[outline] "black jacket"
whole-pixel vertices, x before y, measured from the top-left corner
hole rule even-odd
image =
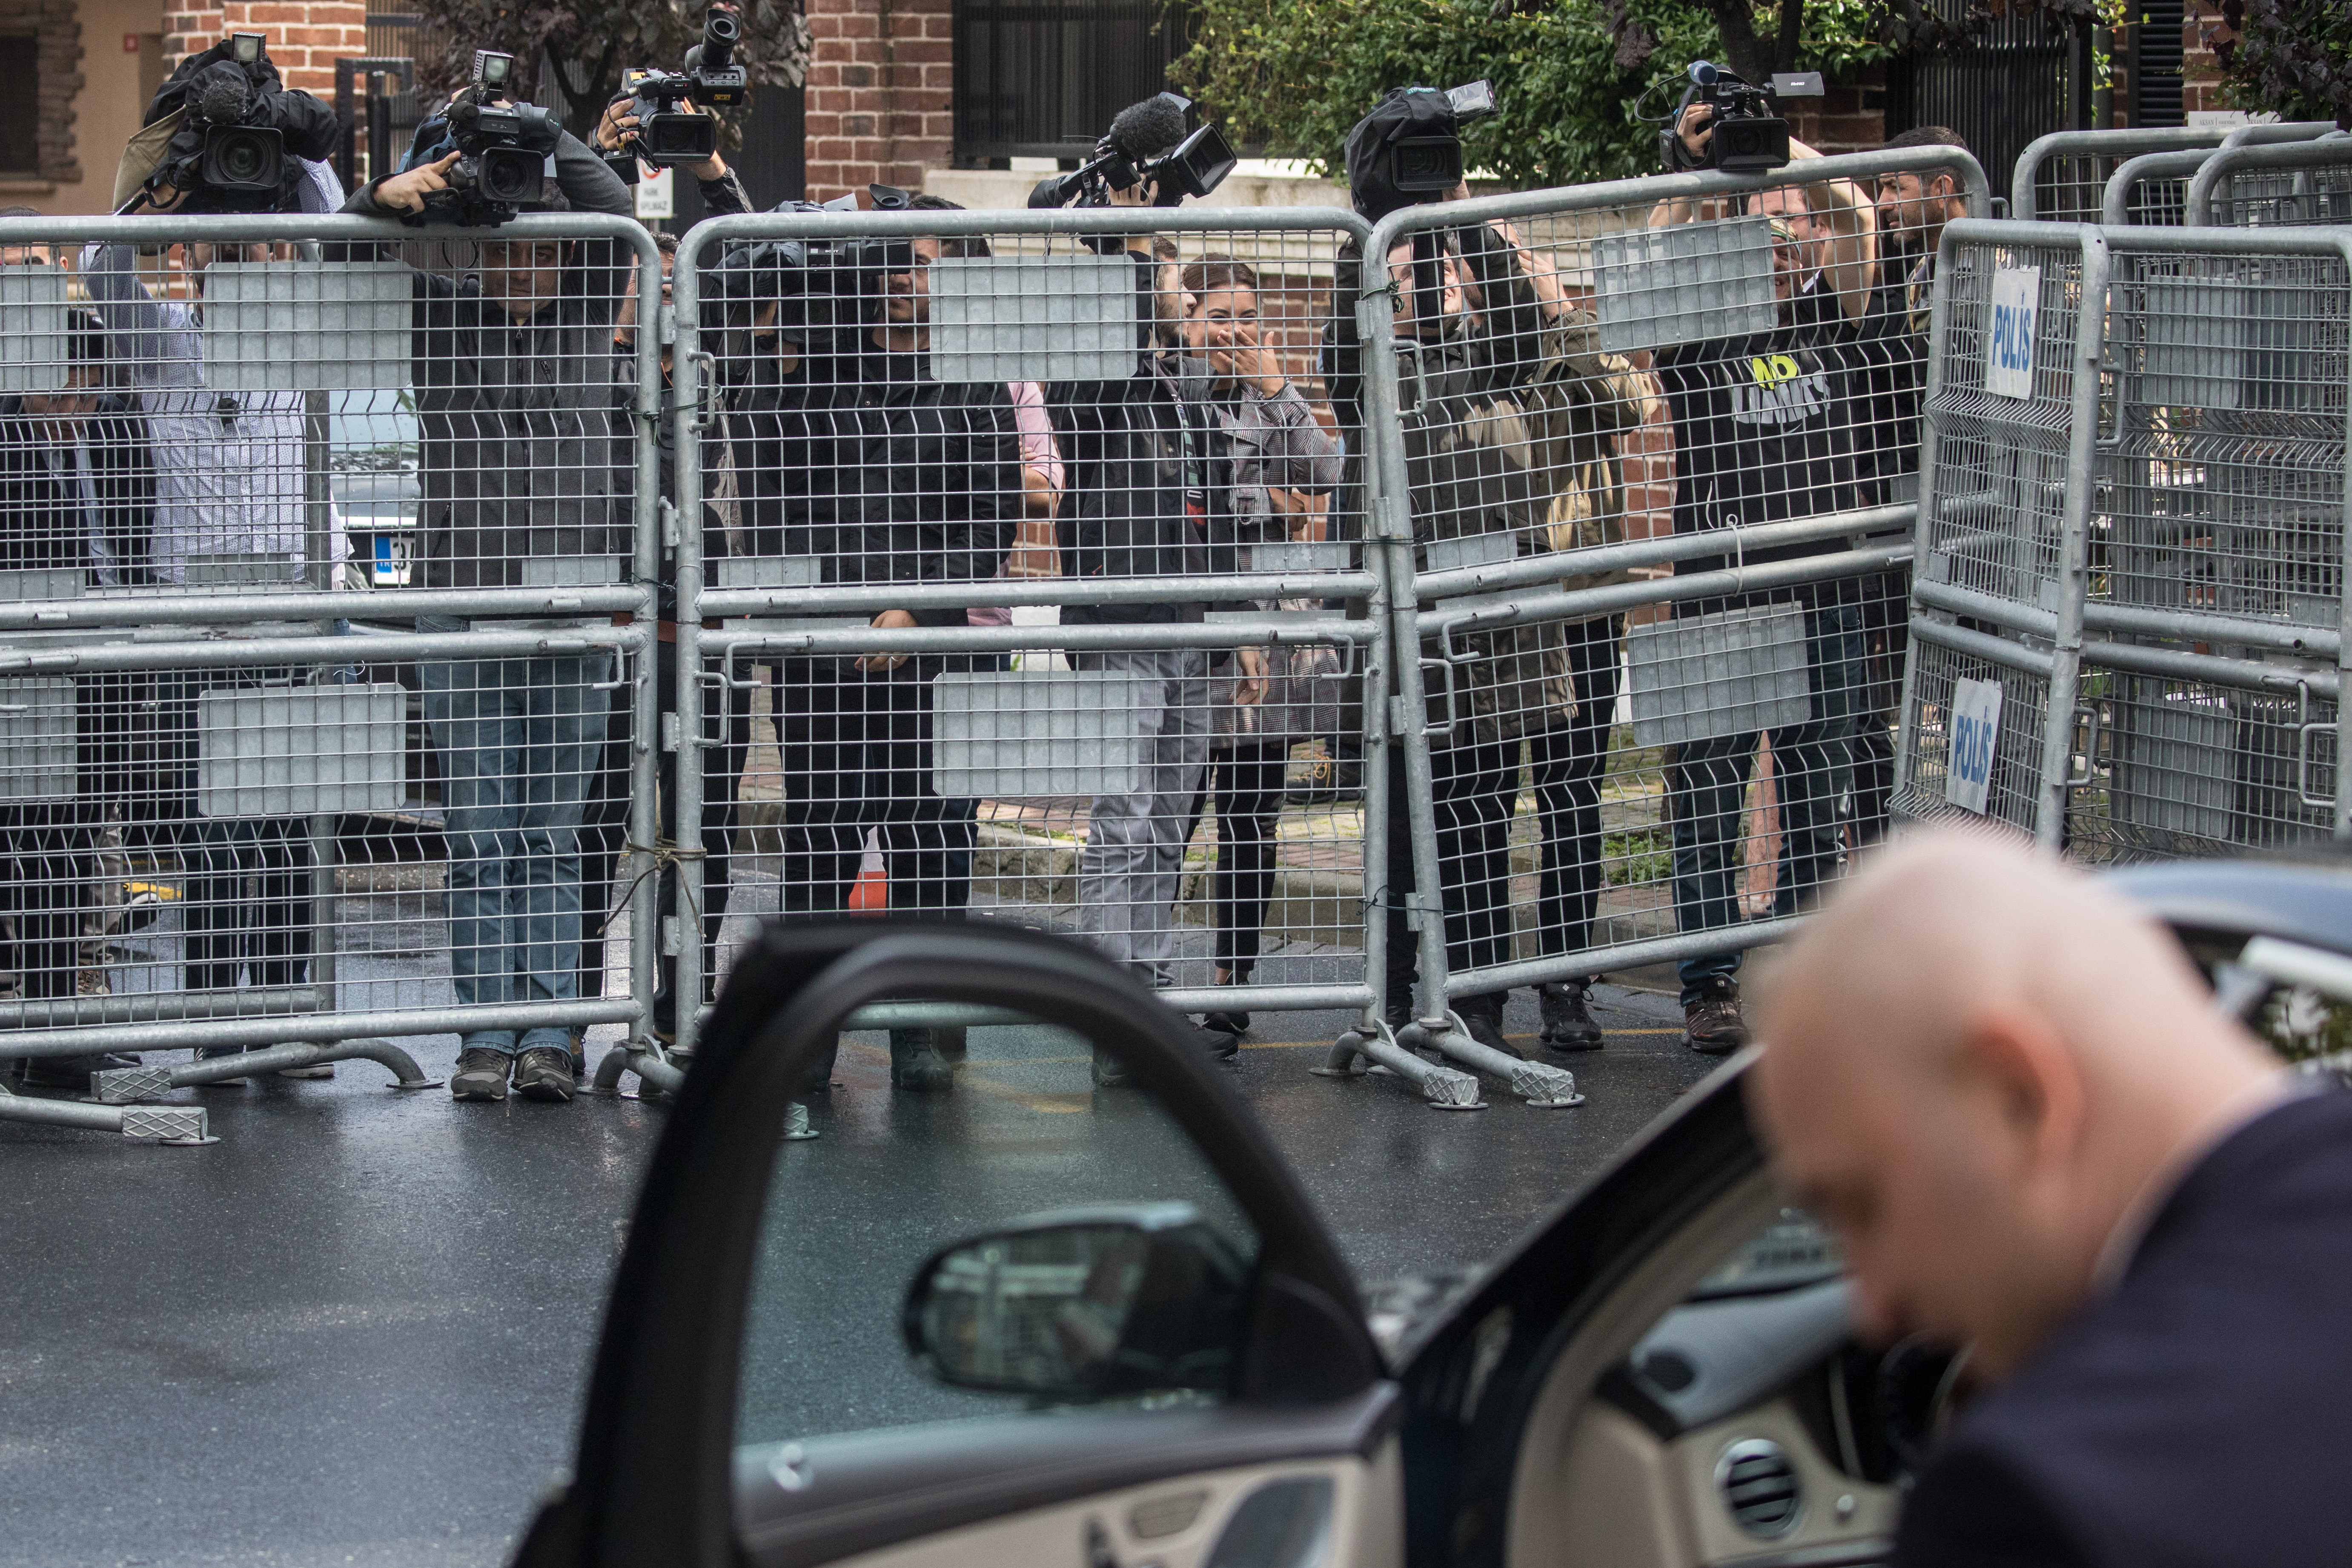
[[[2330,1090],[2273,1109],[2224,1141],[2189,1172],[2158,1213],[2118,1285],[2064,1325],[2027,1365],[1969,1410],[1923,1472],[1905,1509],[1894,1560],[1899,1568],[2066,1565],[2105,1568],[2311,1568],[2345,1562],[2352,1531],[2352,1491],[2342,1481],[2352,1446],[2352,1357],[2346,1353],[2346,1302],[2352,1290],[2352,1095]]]
[[[88,520],[69,479],[71,452],[53,450],[35,422],[23,416],[19,397],[0,398],[0,568],[14,570],[91,566]],[[153,521],[154,483],[145,420],[127,399],[110,393],[100,399],[84,428],[100,531],[115,562],[121,586],[147,584],[148,548]]]
[[[516,321],[470,279],[459,281],[421,271],[415,275],[413,354],[422,439],[421,586],[522,587],[522,561],[531,557],[629,556],[635,487],[630,425],[634,384],[615,376],[611,341],[617,297],[627,281],[626,261],[608,240],[578,241],[566,264],[561,293],[527,321]],[[632,208],[627,187],[568,132],[558,143],[559,178],[573,208],[625,216]],[[373,181],[351,197],[346,212],[380,214]]]
[[[1061,573],[1066,577],[1149,577],[1206,574],[1208,563],[1204,536],[1187,512],[1183,424],[1178,384],[1159,355],[1143,353],[1137,372],[1122,381],[1055,384],[1043,391],[1066,472],[1065,492],[1055,526]],[[1201,618],[1201,603],[1066,605],[1061,614],[1063,624],[1160,623]],[[1139,348],[1148,345],[1152,315],[1153,268],[1150,258],[1136,254]]]
[[[803,456],[803,470],[790,481],[802,493],[785,497],[786,531],[793,533],[793,512],[805,519],[805,538],[827,584],[981,582],[992,577],[1012,544],[1024,507],[1020,457],[1011,395],[1003,383],[943,383],[930,379],[922,352],[887,352],[870,345],[828,359],[830,383],[806,395],[797,453],[780,454],[781,463]],[[961,606],[908,606],[919,625],[965,625]]]

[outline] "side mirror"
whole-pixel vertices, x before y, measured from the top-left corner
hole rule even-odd
[[[923,1263],[908,1292],[902,1327],[910,1353],[930,1376],[950,1386],[1074,1404],[1148,1393],[1191,1391],[1223,1394],[1232,1384],[1250,1279],[1240,1254],[1187,1203],[1164,1203],[1068,1210],[1030,1216],[1007,1228],[943,1248]]]

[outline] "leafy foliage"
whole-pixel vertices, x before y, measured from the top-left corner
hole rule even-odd
[[[1727,58],[1713,6],[1737,0],[1560,0],[1516,11],[1504,0],[1199,0],[1193,47],[1176,64],[1175,76],[1237,140],[1264,143],[1270,156],[1298,158],[1326,172],[1336,171],[1348,128],[1389,88],[1418,84],[1445,87],[1483,77],[1493,81],[1501,112],[1465,132],[1465,161],[1514,185],[1533,186],[1630,176],[1655,170],[1655,123],[1640,117],[1671,109],[1683,67],[1691,59]],[[1889,53],[1878,38],[1879,0],[1808,0],[1794,62],[1780,68],[1847,73]]]
[[[2212,39],[2231,102],[2249,110],[2276,110],[2287,121],[2335,120],[2339,125],[2352,126],[2352,6],[2340,0],[2222,0],[2220,17],[2231,32]]]
[[[701,40],[708,0],[563,0],[518,4],[513,0],[419,0],[416,7],[425,26],[447,43],[443,58],[418,61],[425,86],[446,93],[467,83],[475,49],[494,49],[513,54],[519,97],[535,96],[542,57],[551,65],[568,108],[566,129],[585,140],[628,68],[679,69],[685,50]],[[736,56],[753,85],[800,85],[809,53],[808,27],[796,0],[730,0],[744,33]]]

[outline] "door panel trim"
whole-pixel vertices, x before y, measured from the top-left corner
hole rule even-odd
[[[1320,1407],[1267,1410],[1232,1405],[1180,1410],[1044,1413],[749,1447],[736,1463],[737,1530],[753,1562],[799,1564],[828,1562],[1024,1512],[1130,1488],[1167,1485],[1186,1476],[1242,1467],[1287,1464],[1344,1457],[1370,1460],[1393,1434],[1402,1407],[1396,1384],[1383,1382],[1349,1400]],[[772,1460],[784,1448],[798,1448],[794,1490],[778,1484]]]

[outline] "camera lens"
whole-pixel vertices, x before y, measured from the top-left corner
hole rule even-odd
[[[499,149],[485,153],[480,161],[479,187],[485,196],[504,203],[536,202],[540,197],[544,162],[540,155],[511,149]]]
[[[221,169],[228,177],[239,183],[250,183],[259,179],[268,162],[267,153],[257,139],[247,134],[226,139],[221,150]]]

